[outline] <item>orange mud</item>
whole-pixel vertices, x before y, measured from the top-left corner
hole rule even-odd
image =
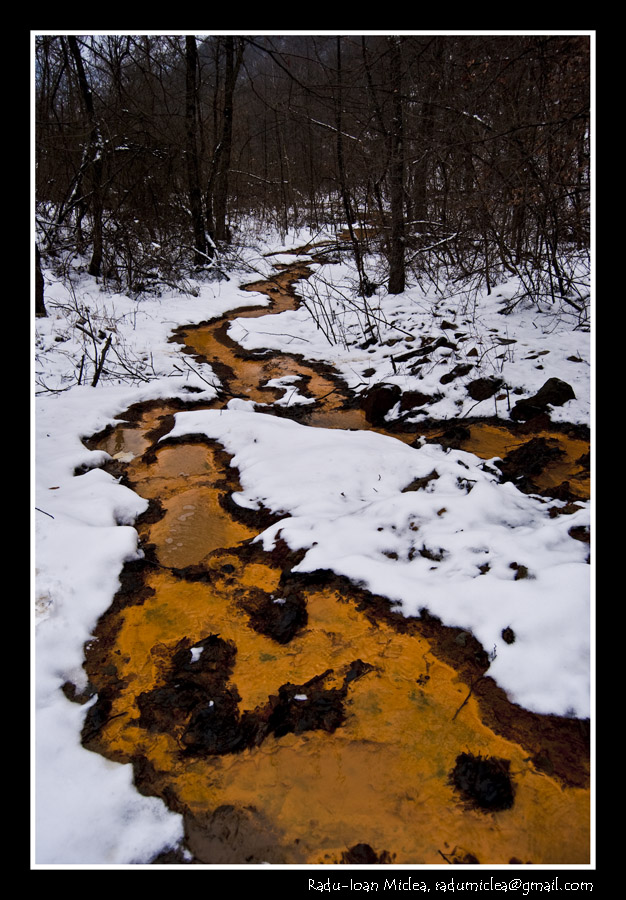
[[[504,460],[507,456],[532,440],[542,439],[546,442],[547,450],[557,451],[554,459],[547,459],[540,472],[531,476],[537,491],[549,493],[565,483],[573,499],[588,499],[590,494],[590,468],[580,462],[589,451],[589,441],[569,434],[556,428],[534,427],[531,433],[525,427],[479,422],[468,425],[469,437],[458,444],[459,449],[470,452],[486,460],[496,457]],[[430,431],[431,436],[438,431],[436,427]]]
[[[123,424],[97,444],[123,463],[127,483],[151,502],[151,512],[137,524],[147,556],[136,575],[129,575],[86,651],[86,670],[99,699],[82,733],[86,745],[114,760],[134,763],[137,787],[185,815],[186,842],[195,863],[331,864],[350,861],[349,849],[366,843],[380,863],[410,864],[479,863],[583,864],[589,862],[590,826],[588,760],[577,759],[578,776],[570,778],[541,766],[543,732],[533,733],[542,718],[528,714],[514,730],[499,726],[499,716],[473,688],[485,671],[468,648],[466,661],[456,666],[434,636],[445,629],[373,614],[359,593],[338,580],[316,583],[290,574],[293,558],[265,554],[249,542],[263,528],[258,521],[235,519],[229,510],[228,496],[237,486],[227,455],[207,442],[153,445],[176,406],[146,408],[139,420]],[[245,361],[217,324],[184,332],[188,347],[210,360],[219,359],[233,373],[227,387],[233,394],[266,403],[269,395],[260,385],[282,373],[307,375],[309,391],[328,400],[320,415],[337,427],[369,427],[358,410],[341,417],[342,398],[333,379],[287,357]],[[460,754],[503,761],[513,802],[503,808],[488,808],[464,794],[451,777]],[[214,706],[230,702],[233,722],[251,721],[253,737],[234,751],[204,752],[189,737],[190,717]],[[253,611],[295,597],[307,612],[290,639],[280,642],[254,624]],[[469,448],[484,458],[501,457],[529,438],[490,426],[472,426]],[[316,691],[319,702],[332,701],[334,718],[322,718],[317,726],[274,728],[277,711],[305,709]],[[212,634],[231,655],[194,676],[191,647],[197,655]],[[281,273],[274,301],[294,302],[282,289],[304,272]],[[192,672],[193,698],[186,707],[179,692],[184,672]],[[571,466],[548,475],[556,484],[572,477]],[[557,721],[549,739],[568,742]],[[572,441],[571,456],[576,459],[589,450]],[[253,285],[250,289],[274,292],[277,285]],[[504,699],[507,715],[515,719],[515,709]],[[264,315],[264,309],[236,315]],[[285,686],[293,688],[285,704]]]

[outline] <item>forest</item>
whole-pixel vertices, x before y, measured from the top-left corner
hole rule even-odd
[[[335,224],[347,228],[358,277],[358,294],[366,299],[380,285],[396,295],[409,283],[449,283],[488,290],[505,274],[520,278],[519,299],[565,303],[585,318],[590,295],[580,275],[588,263],[590,228],[590,43],[587,35],[216,36],[38,35],[35,74],[37,249],[41,258],[60,259],[66,246],[88,257],[88,271],[108,287],[138,296],[184,283],[190,272],[206,278],[224,278],[247,227],[288,229],[305,225],[314,231]]]
[[[594,33],[62,33],[31,33],[33,432],[33,867],[211,868],[301,875],[306,865],[324,885],[327,867],[367,867],[373,883],[396,866],[428,869],[535,866],[590,868],[595,864],[594,355]]]

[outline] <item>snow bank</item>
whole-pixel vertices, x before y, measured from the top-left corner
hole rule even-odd
[[[496,647],[491,673],[519,703],[542,712],[589,714],[589,578],[585,546],[569,538],[568,528],[589,523],[588,505],[573,516],[548,517],[549,504],[520,494],[510,485],[498,485],[474,456],[427,446],[415,450],[382,435],[308,429],[258,412],[245,400],[233,400],[225,413],[179,414],[173,433],[203,433],[222,442],[241,471],[240,505],[283,511],[281,521],[258,537],[269,548],[279,535],[293,547],[307,550],[299,570],[330,568],[386,596],[408,616],[425,607],[447,623],[472,630],[490,653]],[[238,285],[270,273],[277,258],[257,251],[246,256],[246,272],[228,282],[191,285],[190,294],[138,299],[103,293],[94,281],[75,271],[70,284],[45,271],[48,316],[35,322],[33,379],[35,395],[33,490],[37,509],[33,514],[33,699],[35,750],[34,862],[39,866],[144,864],[181,838],[181,820],[157,800],[141,797],[133,787],[131,767],[113,764],[81,747],[80,734],[87,707],[70,702],[60,689],[66,680],[84,686],[83,646],[116,592],[123,563],[139,554],[133,522],[146,503],[99,468],[107,454],[89,451],[80,439],[100,431],[133,403],[159,398],[212,399],[218,382],[210,364],[187,366],[179,345],[168,341],[174,328],[214,318],[231,309],[268,302],[266,298],[240,289]],[[469,409],[463,378],[441,388],[440,377],[455,362],[442,351],[418,375],[390,358],[416,343],[384,344],[397,338],[445,333],[440,324],[453,315],[481,350],[484,369],[499,371],[527,396],[554,375],[573,385],[577,400],[552,413],[554,419],[589,422],[589,340],[564,321],[549,324],[515,313],[503,320],[497,294],[481,298],[469,316],[461,298],[443,301],[412,289],[402,295],[371,298],[382,342],[364,348],[363,313],[340,299],[354,273],[346,265],[316,267],[321,279],[334,280],[340,292],[329,296],[328,316],[341,340],[331,344],[308,310],[245,321],[245,331],[235,322],[230,333],[246,347],[284,348],[280,331],[300,336],[286,350],[334,364],[350,385],[358,389],[381,380],[429,393],[441,390],[441,398],[427,409],[429,415],[458,416]],[[113,338],[108,359],[119,376],[102,378],[96,388],[77,384],[77,369],[85,353],[85,384],[92,379],[90,324]],[[324,281],[298,283],[313,313]],[[285,378],[283,404],[303,402],[296,383]],[[301,232],[280,243],[287,252],[315,236]],[[424,477],[438,472],[421,490],[402,492],[414,479]],[[516,580],[512,562],[528,567],[530,578]],[[516,642],[507,645],[500,636],[505,626],[514,630]],[[487,400],[473,414],[494,412]],[[517,344],[501,345],[497,336],[515,338]],[[473,344],[458,342],[464,352]]]
[[[280,536],[291,548],[308,551],[295,571],[330,569],[388,598],[405,615],[417,615],[423,607],[447,624],[472,631],[494,659],[489,672],[517,704],[538,712],[587,717],[590,711],[589,680],[590,589],[586,546],[567,534],[573,525],[590,525],[587,505],[573,515],[549,517],[549,510],[563,504],[525,495],[509,483],[501,484],[485,464],[474,455],[426,444],[414,449],[392,438],[375,433],[312,428],[282,419],[237,408],[224,411],[178,413],[170,437],[201,433],[220,442],[233,457],[232,465],[238,469],[243,490],[233,497],[243,508],[267,508],[284,517],[257,537],[269,549]],[[425,488],[403,491],[417,479],[428,479]],[[514,644],[503,641],[502,632],[509,627],[515,634]]]
[[[315,266],[315,278],[299,283],[297,290],[307,303],[298,309],[255,320],[233,320],[228,335],[249,350],[267,348],[303,355],[308,359],[331,363],[353,389],[361,391],[378,382],[399,385],[403,391],[418,391],[435,399],[416,413],[416,422],[426,416],[443,419],[470,415],[509,417],[510,408],[519,398],[534,395],[550,376],[571,384],[577,398],[551,410],[552,421],[589,424],[591,418],[590,397],[591,363],[589,335],[567,311],[540,315],[537,310],[521,304],[506,316],[501,312],[520,285],[516,279],[496,287],[491,294],[478,294],[470,303],[466,295],[436,296],[413,286],[398,296],[380,292],[367,300],[354,297],[354,269],[344,262]],[[478,377],[498,378],[509,388],[509,398],[497,401],[491,398],[478,403],[468,394],[467,385]],[[428,355],[424,364],[416,368],[416,359],[395,360],[420,346],[422,338],[445,339],[451,346],[440,346]],[[441,378],[450,374],[456,365],[470,367],[466,373],[442,384]],[[287,332],[292,338],[285,349],[284,336]],[[374,333],[378,341],[369,340]]]
[[[76,274],[71,288],[46,271],[46,301],[48,317],[36,320],[33,378],[35,387],[33,492],[36,500],[31,535],[34,562],[32,628],[34,744],[33,769],[35,791],[33,860],[36,865],[119,865],[148,863],[159,851],[177,844],[182,836],[181,817],[168,811],[161,800],[142,797],[133,787],[131,766],[114,764],[80,746],[80,734],[88,706],[70,702],[60,688],[67,681],[84,688],[83,650],[100,616],[110,607],[124,562],[138,557],[137,534],[132,525],[147,503],[99,468],[109,455],[87,449],[81,440],[103,429],[132,404],[155,399],[212,400],[218,381],[210,366],[194,362],[194,372],[185,365],[181,347],[168,341],[175,327],[212,318],[230,309],[259,303],[258,297],[230,282],[199,286],[197,294],[137,300],[101,292],[93,280]],[[94,349],[83,329],[91,323],[93,330],[108,333],[124,365],[117,365],[113,348],[107,358],[118,377],[104,376],[96,388],[88,386],[94,371],[86,364],[87,384],[77,385],[77,368],[84,353]],[[255,256],[254,269],[271,270],[271,264]],[[87,470],[77,478],[75,470]]]

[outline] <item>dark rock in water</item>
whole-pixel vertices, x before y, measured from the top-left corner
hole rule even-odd
[[[237,753],[260,744],[271,734],[278,738],[290,733],[299,734],[311,730],[335,731],[345,720],[344,703],[351,683],[373,670],[371,664],[355,659],[346,669],[341,687],[326,687],[326,681],[332,673],[330,669],[300,685],[288,683],[280,687],[264,706],[240,712],[240,697],[235,685],[229,682],[237,650],[234,644],[215,635],[210,635],[192,647],[184,640],[176,648],[165,683],[138,696],[137,703],[140,713],[138,724],[150,732],[169,733],[179,741],[184,756],[202,757]],[[90,725],[95,734],[111,712],[102,703],[98,709],[100,718]]]
[[[510,760],[492,757],[475,756],[469,753],[461,753],[456,760],[456,764],[450,775],[450,782],[462,795],[464,799],[473,806],[486,811],[496,811],[512,808],[514,801],[514,786],[509,772]]]
[[[344,690],[353,681],[372,671],[374,667],[368,663],[365,662],[360,659],[355,659],[350,665],[344,677]]]
[[[238,705],[240,698],[235,688],[228,685],[228,680],[232,672],[237,651],[235,645],[212,633],[191,648],[186,641],[181,641],[172,658],[171,668],[166,683],[152,690],[138,695],[137,702],[140,712],[139,724],[147,730],[175,734],[182,728],[181,742],[187,754],[208,755],[238,752],[251,745],[255,738],[255,726],[244,716],[240,716]]]
[[[439,444],[445,449],[460,449],[462,444],[470,439],[471,435],[470,429],[465,425],[455,424],[448,427],[441,433],[427,439],[427,443],[435,443]]]
[[[139,725],[151,732],[166,732],[176,725],[184,722],[186,718],[205,698],[205,693],[201,686],[189,682],[181,682],[174,684],[170,683],[140,694],[137,699],[137,704],[140,711]]]
[[[299,734],[309,730],[323,730],[332,734],[345,720],[344,704],[345,690],[335,688],[325,689],[322,684],[328,672],[303,685],[286,684],[281,687],[268,721],[269,732],[278,737],[291,733]]]
[[[98,696],[96,703],[88,709],[81,733],[81,737],[82,743],[89,748],[91,741],[97,739],[100,729],[104,727],[108,721],[111,714],[112,706],[112,702],[110,698],[106,696],[106,692],[102,691]]]
[[[253,743],[255,734],[254,723],[247,716],[240,717],[236,702],[230,696],[221,696],[195,709],[183,734],[181,740],[190,753],[204,755],[215,755],[239,752]]]
[[[574,391],[569,384],[557,378],[549,378],[534,396],[518,401],[511,411],[511,418],[517,421],[525,421],[546,412],[547,406],[561,406],[570,400],[576,399]]]
[[[184,641],[172,658],[172,679],[177,680],[187,678],[198,684],[204,684],[217,674],[220,679],[224,679],[232,672],[237,651],[233,642],[222,639],[219,635],[211,634],[191,647]]]
[[[361,402],[361,406],[369,423],[373,425],[383,425],[386,414],[400,401],[402,394],[401,390],[398,385],[386,384],[378,384],[371,387],[362,395]]]
[[[386,864],[391,862],[391,857],[387,851],[383,851],[378,855],[368,843],[358,843],[342,854],[342,864],[365,865]]]
[[[543,437],[536,437],[519,446],[504,457],[502,461],[496,463],[502,474],[502,480],[514,482],[523,490],[527,489],[532,492],[535,488],[531,477],[540,475],[549,463],[556,461],[565,455],[565,451],[554,443]]]
[[[301,593],[291,590],[287,590],[280,596],[274,596],[259,590],[252,591],[242,600],[242,604],[249,616],[250,626],[256,631],[269,637],[280,644],[286,644],[299,632],[305,627],[308,621],[305,596]]]
[[[475,379],[467,385],[467,390],[471,398],[477,401],[483,401],[493,396],[503,386],[503,380],[498,378],[485,378]]]

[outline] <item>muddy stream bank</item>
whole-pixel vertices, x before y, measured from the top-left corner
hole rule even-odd
[[[574,719],[536,715],[513,705],[488,675],[489,657],[471,634],[428,618],[407,618],[392,612],[384,598],[372,596],[326,571],[301,576],[291,571],[300,558],[281,543],[270,554],[251,542],[272,518],[237,506],[230,497],[240,488],[230,458],[218,444],[199,439],[165,440],[178,410],[196,408],[192,402],[141,404],[125,413],[118,426],[92,438],[88,446],[105,450],[113,457],[107,467],[150,503],[137,525],[146,558],[125,565],[119,591],[84,652],[93,705],[88,712],[82,734],[84,746],[115,761],[133,763],[137,790],[161,798],[185,819],[185,850],[165,855],[154,862],[201,864],[314,864],[327,863],[432,864],[582,864],[589,861],[589,724]],[[263,406],[262,412],[293,417],[312,427],[375,429],[412,444],[420,435],[489,459],[499,455],[508,465],[502,473],[527,489],[565,498],[571,508],[588,495],[588,439],[576,429],[555,427],[542,414],[513,426],[493,421],[387,426],[376,408],[378,398],[356,403],[331,369],[287,354],[247,354],[226,336],[230,319],[271,314],[295,305],[294,282],[311,274],[304,264],[278,269],[275,278],[247,286],[272,298],[270,307],[247,308],[174,335],[190,355],[208,360],[222,381],[223,393],[209,408],[223,408],[231,397],[278,405],[286,390],[267,386],[272,379],[298,375],[298,390],[315,404]],[[80,702],[86,700],[67,684],[66,695]]]

